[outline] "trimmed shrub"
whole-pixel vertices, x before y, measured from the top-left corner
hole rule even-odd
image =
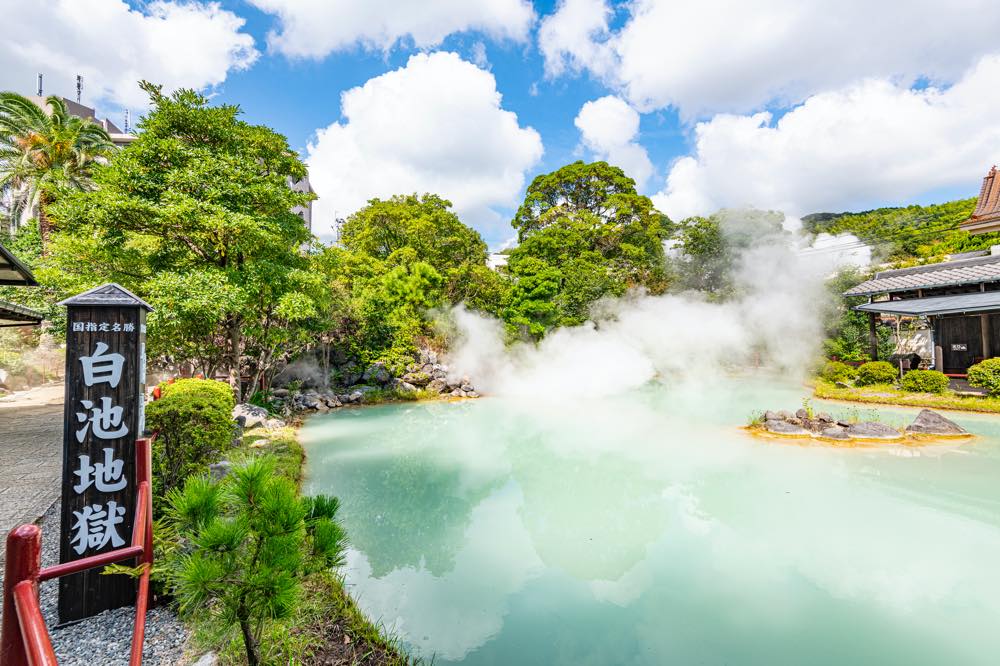
[[[197,395],[213,400],[218,400],[220,405],[227,405],[230,412],[235,406],[235,397],[231,386],[223,381],[190,378],[176,380],[170,383],[164,383],[160,384],[161,392],[161,399],[178,392],[193,396]]]
[[[855,384],[859,386],[865,386],[879,384],[894,384],[898,377],[898,369],[892,364],[885,361],[875,361],[862,364],[857,370],[855,380]]]
[[[232,413],[235,401],[231,386],[222,382],[200,379],[184,379],[161,387],[161,398],[148,404],[146,408],[147,428],[159,433],[153,445],[153,493],[155,499],[163,499],[172,489],[180,487],[189,475],[204,472],[207,465],[218,460],[234,441],[235,429]],[[154,502],[154,507],[162,503]]]
[[[983,361],[970,367],[967,372],[967,378],[970,385],[987,390],[990,396],[1000,396],[1000,358],[991,358]]]
[[[906,391],[922,393],[930,393],[939,394],[944,392],[949,387],[949,379],[944,373],[933,370],[917,370],[910,371],[905,374],[900,382],[900,387]]]
[[[829,361],[824,364],[819,373],[820,378],[831,383],[842,382],[847,382],[854,378],[856,374],[855,368],[842,362],[836,361]]]

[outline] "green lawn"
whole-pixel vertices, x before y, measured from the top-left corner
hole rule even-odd
[[[914,393],[903,391],[891,385],[875,385],[871,386],[842,388],[824,380],[816,379],[814,386],[814,394],[817,398],[876,404],[880,404],[993,413],[1000,413],[1000,398],[958,395],[950,390],[942,394]]]

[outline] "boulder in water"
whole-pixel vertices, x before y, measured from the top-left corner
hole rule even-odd
[[[879,440],[897,440],[902,438],[901,433],[892,427],[882,423],[870,421],[852,424],[848,427],[846,432],[850,437],[858,439]]]
[[[846,428],[835,425],[834,426],[828,427],[824,429],[818,434],[825,439],[844,440],[849,440],[850,438]]]
[[[927,409],[923,409],[909,426],[906,427],[906,432],[917,434],[924,434],[944,436],[956,436],[967,435],[968,433],[965,429],[943,416],[933,411]]]
[[[769,420],[764,423],[765,429],[769,432],[776,434],[789,435],[809,436],[810,432],[799,425],[791,423],[786,420]]]

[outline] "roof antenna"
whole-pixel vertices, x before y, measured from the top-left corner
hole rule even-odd
[[[40,98],[43,94],[43,76],[41,72],[37,76],[37,94]]]
[[[79,105],[81,102],[83,77],[77,74],[76,79],[76,100]]]
[[[124,116],[124,133],[127,134],[130,132],[130,113],[129,109],[125,109]]]

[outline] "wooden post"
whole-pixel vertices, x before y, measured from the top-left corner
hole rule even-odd
[[[991,345],[990,334],[989,315],[985,314],[981,314],[980,317],[981,336],[982,348],[982,355],[983,359],[991,358]]]
[[[877,313],[871,312],[869,314],[869,334],[870,354],[873,361],[878,361],[878,340],[876,324],[877,320]]]
[[[132,533],[137,493],[135,443],[144,430],[145,354],[146,313],[152,309],[135,295],[116,284],[107,284],[61,302],[68,308],[65,394],[60,562],[64,563],[126,546]],[[59,622],[75,621],[111,609],[135,603],[135,580],[125,575],[105,576],[99,568],[59,578]]]

